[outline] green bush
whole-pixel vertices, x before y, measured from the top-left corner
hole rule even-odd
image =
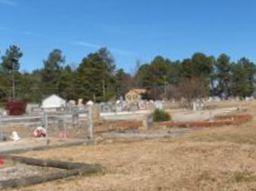
[[[155,109],[155,111],[153,113],[153,121],[156,122],[170,121],[171,119],[171,117],[169,113],[163,110],[159,109]]]

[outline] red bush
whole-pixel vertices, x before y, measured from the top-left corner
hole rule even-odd
[[[4,165],[4,161],[1,157],[0,160],[0,167]]]
[[[25,113],[26,109],[26,103],[22,101],[10,100],[12,101],[8,101],[5,108],[8,112],[9,115],[23,115]]]

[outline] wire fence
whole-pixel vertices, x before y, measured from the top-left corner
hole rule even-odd
[[[42,113],[43,114],[32,116],[5,116],[0,118],[0,140],[2,141],[9,140],[13,140],[21,138],[44,138],[48,137],[64,139],[68,138],[77,139],[84,139],[88,137],[87,128],[88,130],[88,122],[86,112],[74,118],[71,114],[63,114],[58,113],[54,114]]]
[[[39,138],[71,139],[82,139],[86,140],[91,139],[96,135],[102,134],[107,132],[116,131],[124,131],[128,130],[137,129],[142,125],[142,121],[144,117],[148,111],[139,111],[139,110],[132,112],[108,112],[102,113],[101,108],[99,104],[94,105],[86,108],[80,112],[77,112],[77,110],[73,110],[74,112],[58,111],[60,112],[42,112],[34,114],[30,114],[21,116],[0,116],[0,141]]]

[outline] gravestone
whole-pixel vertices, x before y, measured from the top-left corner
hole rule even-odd
[[[156,109],[164,110],[162,109],[164,109],[163,102],[161,101],[155,101],[155,103],[154,104]]]
[[[151,100],[147,102],[147,109],[153,111],[155,109],[155,105],[153,100]]]
[[[122,112],[122,105],[120,104],[116,104],[116,112]]]
[[[104,113],[108,113],[112,112],[111,107],[108,103],[101,103],[100,106],[100,111]]]
[[[200,111],[204,109],[204,104],[203,100],[197,99],[199,100],[194,101],[192,105],[193,105],[193,111]]]
[[[129,110],[132,112],[134,112],[138,110],[138,105],[134,103],[132,103],[131,105],[130,103]]]
[[[140,110],[146,110],[146,105],[145,101],[141,100],[140,102],[139,100],[138,106]]]
[[[83,99],[79,98],[81,99],[78,99],[78,104],[76,105],[80,106],[83,106]]]
[[[79,121],[79,108],[77,107],[73,107],[72,110],[72,122],[73,126],[77,125]]]
[[[198,107],[197,106],[197,102],[193,102],[192,106],[193,104],[193,111],[197,111]]]

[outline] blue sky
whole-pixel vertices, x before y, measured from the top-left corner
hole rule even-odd
[[[67,63],[76,65],[89,53],[95,51],[100,47],[105,46],[109,48],[115,58],[117,66],[124,68],[129,72],[133,72],[137,60],[144,62],[150,61],[155,55],[162,55],[173,60],[186,58],[199,51],[214,55],[224,52],[228,54],[235,60],[245,55],[256,62],[256,0],[251,0],[0,0],[0,44],[1,56],[9,45],[16,44],[20,46],[25,54],[22,60],[22,70],[30,71],[36,68],[42,67],[42,60],[46,58],[50,51],[55,48],[61,49],[65,55]]]

